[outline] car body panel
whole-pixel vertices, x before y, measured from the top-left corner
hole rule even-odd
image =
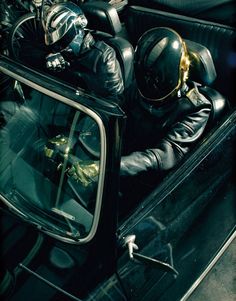
[[[92,229],[86,237],[78,240],[71,239],[50,230],[37,222],[33,222],[30,216],[19,211],[0,193],[0,208],[2,257],[0,279],[0,294],[4,300],[15,301],[42,301],[70,300],[99,301],[111,300],[116,301],[128,300],[145,301],[176,301],[188,297],[188,291],[194,283],[198,282],[204,272],[220,253],[227,239],[235,233],[236,216],[235,199],[235,174],[236,114],[234,105],[214,127],[208,131],[195,148],[183,161],[160,182],[152,192],[141,200],[137,194],[137,202],[126,211],[122,210],[122,205],[119,198],[119,169],[123,134],[126,116],[122,109],[110,100],[95,96],[55,77],[40,70],[34,70],[5,56],[0,56],[0,70],[5,76],[55,98],[61,103],[66,104],[95,118],[99,126],[102,138],[103,149],[101,186],[98,191],[97,208]],[[131,259],[126,240],[128,236],[133,236],[138,249],[133,251],[138,255]],[[164,23],[169,13],[161,12]],[[121,14],[122,18],[126,18],[125,9]],[[208,40],[208,36],[204,34],[202,41]],[[188,18],[189,23],[199,21]],[[183,20],[177,14],[174,19]],[[218,53],[213,45],[209,42],[213,50]],[[134,31],[138,35],[139,25]],[[153,25],[149,19],[146,25]],[[234,97],[229,101],[234,104]]]

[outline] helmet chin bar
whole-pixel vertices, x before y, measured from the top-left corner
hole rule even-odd
[[[183,84],[181,80],[179,80],[178,85],[171,91],[166,95],[160,98],[153,98],[147,97],[144,95],[143,94],[139,88],[138,90],[140,94],[145,100],[158,102],[162,103],[162,102],[166,101],[166,99],[170,98],[176,95],[177,94],[181,94],[181,88],[184,83]]]

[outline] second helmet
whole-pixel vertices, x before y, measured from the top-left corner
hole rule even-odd
[[[142,35],[138,42],[135,52],[135,72],[138,88],[141,94],[147,99],[157,101],[162,101],[178,91],[183,83],[187,78],[189,66],[189,61],[185,44],[179,34],[170,28],[158,27],[149,30]]]

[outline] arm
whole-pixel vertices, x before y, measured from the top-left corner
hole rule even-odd
[[[103,79],[103,84],[107,95],[120,95],[124,90],[124,85],[120,65],[116,57],[116,54],[114,49],[107,45],[106,44],[106,48],[104,51],[103,56],[101,56],[100,69],[101,78]]]
[[[175,167],[176,165],[199,139],[203,133],[209,117],[210,111],[210,106],[207,105],[185,117],[182,121],[175,123],[163,139],[159,143],[156,148],[148,149],[142,152],[134,152],[127,156],[123,156],[121,159],[121,169],[120,174],[123,176],[131,176],[140,174],[141,172],[154,171],[160,172],[169,170]]]

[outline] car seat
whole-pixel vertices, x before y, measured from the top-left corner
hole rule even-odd
[[[190,59],[190,65],[189,76],[190,80],[200,85],[198,89],[207,99],[209,99],[212,105],[212,109],[208,123],[207,128],[208,129],[218,122],[225,113],[229,106],[228,100],[220,93],[216,90],[210,87],[215,80],[217,76],[213,60],[210,52],[207,47],[195,42],[189,40],[185,40],[186,45],[189,53]]]
[[[213,87],[227,97],[232,105],[233,107],[235,104],[235,86],[234,81],[236,69],[233,58],[235,54],[236,40],[236,29],[233,27],[196,18],[172,13],[161,10],[148,8],[139,6],[131,6],[130,3],[126,8],[124,21],[128,34],[133,45],[134,48],[140,36],[146,31],[154,27],[168,27],[173,29],[180,34],[181,37],[201,44],[208,48],[211,53],[217,73],[217,77],[212,86]],[[184,6],[185,1],[181,1]]]
[[[93,35],[98,39],[102,40],[112,47],[116,51],[116,55],[121,67],[124,82],[125,90],[132,83],[133,77],[133,64],[134,52],[133,47],[130,42],[119,35],[122,29],[121,23],[118,14],[116,10],[113,6],[106,2],[96,1],[88,2],[82,5],[81,7],[85,15],[88,20],[88,28],[93,31]]]

